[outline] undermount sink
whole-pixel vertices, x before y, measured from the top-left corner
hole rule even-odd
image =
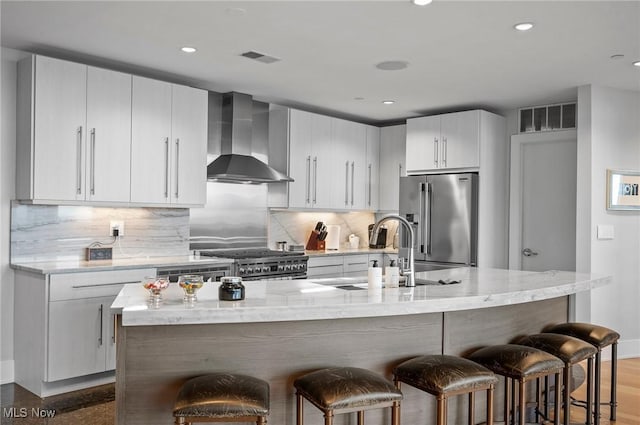
[[[311,282],[324,285],[331,286],[344,290],[368,290],[368,280],[366,276],[361,277],[341,277],[331,278],[309,279]],[[441,285],[438,281],[416,278],[415,281],[416,286],[433,285]],[[400,286],[404,288],[404,280],[401,276]],[[383,286],[384,288],[384,281]]]

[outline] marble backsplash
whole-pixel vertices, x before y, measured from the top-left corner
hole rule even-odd
[[[360,239],[360,248],[368,248],[368,225],[374,223],[378,217],[372,212],[352,212],[344,213],[322,212],[303,212],[271,211],[269,223],[269,248],[277,249],[277,241],[285,241],[289,244],[297,244],[306,245],[308,239],[317,222],[321,221],[328,225],[340,225],[340,248],[348,248],[348,236],[355,233]],[[397,226],[395,223],[389,223],[388,228],[387,246],[392,245]]]
[[[124,221],[124,235],[113,245],[113,258],[184,255],[189,253],[189,209],[151,208],[122,208],[34,205],[21,204],[13,202],[11,212],[11,262],[24,262],[62,260],[81,260],[85,258],[85,248],[95,242],[109,244],[114,240],[109,234],[111,220]]]

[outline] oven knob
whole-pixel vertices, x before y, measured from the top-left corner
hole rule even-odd
[[[251,274],[253,273],[253,269],[250,267],[248,268],[247,268],[246,272],[247,274]]]
[[[265,273],[270,271],[270,267],[267,266],[263,266],[262,268],[262,272]]]
[[[239,267],[239,274],[241,275],[245,274],[245,269],[241,267],[240,269]]]
[[[292,270],[296,270],[294,271],[300,270],[300,266],[302,265],[298,264],[294,264],[296,265],[292,265]]]
[[[284,268],[285,271],[290,271],[291,269],[291,265],[285,265]]]
[[[278,265],[277,269],[278,271],[282,271],[284,270],[284,266],[282,265]]]

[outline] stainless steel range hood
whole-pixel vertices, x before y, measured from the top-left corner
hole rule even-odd
[[[252,106],[253,100],[250,95],[233,92],[223,95],[222,103],[221,155],[207,166],[207,181],[260,184],[293,181],[293,179],[278,171],[251,155],[252,147],[252,123],[253,119]]]

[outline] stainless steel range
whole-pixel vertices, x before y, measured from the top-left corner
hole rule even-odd
[[[271,250],[264,248],[249,248],[247,249],[226,249],[204,250],[199,251],[201,256],[226,258],[234,260],[233,274],[247,280],[274,279],[301,279],[306,278],[308,257],[302,252],[283,251]]]

